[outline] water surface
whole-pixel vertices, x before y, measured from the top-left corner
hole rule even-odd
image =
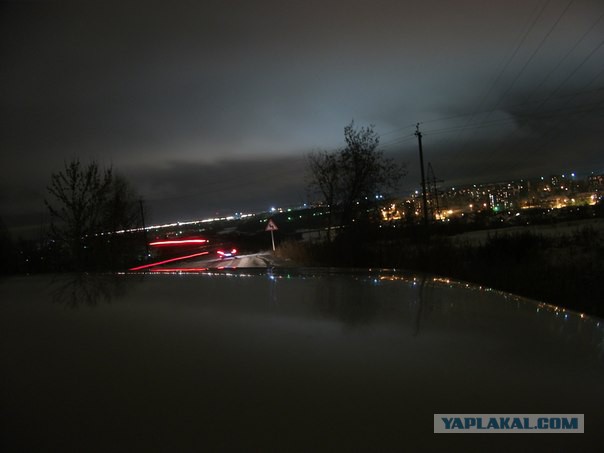
[[[598,319],[462,283],[430,277],[386,272],[333,272],[312,270],[272,273],[235,271],[183,275],[85,275],[14,277],[0,282],[0,306],[2,441],[9,451],[186,451],[247,450],[257,451],[326,450],[394,451],[441,448],[450,450],[521,449],[544,451],[562,448],[596,452],[602,444],[604,388],[604,324]],[[433,435],[434,413],[585,413],[586,434],[560,435]]]

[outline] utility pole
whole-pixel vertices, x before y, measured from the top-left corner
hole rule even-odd
[[[415,135],[418,137],[419,150],[421,173],[422,192],[423,204],[423,210],[424,224],[427,231],[428,225],[428,215],[427,200],[426,187],[424,167],[423,157],[422,140],[422,135],[419,129],[419,123],[417,123]]]

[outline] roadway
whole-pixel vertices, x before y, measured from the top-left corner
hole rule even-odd
[[[294,266],[293,262],[275,257],[272,252],[260,252],[260,253],[237,255],[231,258],[226,258],[222,259],[216,258],[213,254],[162,264],[148,268],[149,271],[199,271],[207,269],[240,268],[258,268],[281,267],[290,267]]]

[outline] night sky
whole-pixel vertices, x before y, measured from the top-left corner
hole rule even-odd
[[[400,185],[400,195],[420,186],[414,123],[421,122],[425,157],[446,186],[570,172],[604,172],[604,3],[600,0],[565,0],[285,1],[127,2],[86,2],[12,1],[0,3],[0,138],[2,174],[0,192],[0,219],[17,232],[49,220],[42,201],[52,173],[73,157],[112,166],[131,180],[150,208],[151,223],[201,218],[306,202],[305,156],[309,151],[343,146],[343,128],[353,119],[358,126],[374,124],[386,153],[407,165],[409,173]]]

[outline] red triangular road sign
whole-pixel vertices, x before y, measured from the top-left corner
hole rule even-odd
[[[279,229],[272,219],[269,219],[265,229],[265,231],[274,231]]]

